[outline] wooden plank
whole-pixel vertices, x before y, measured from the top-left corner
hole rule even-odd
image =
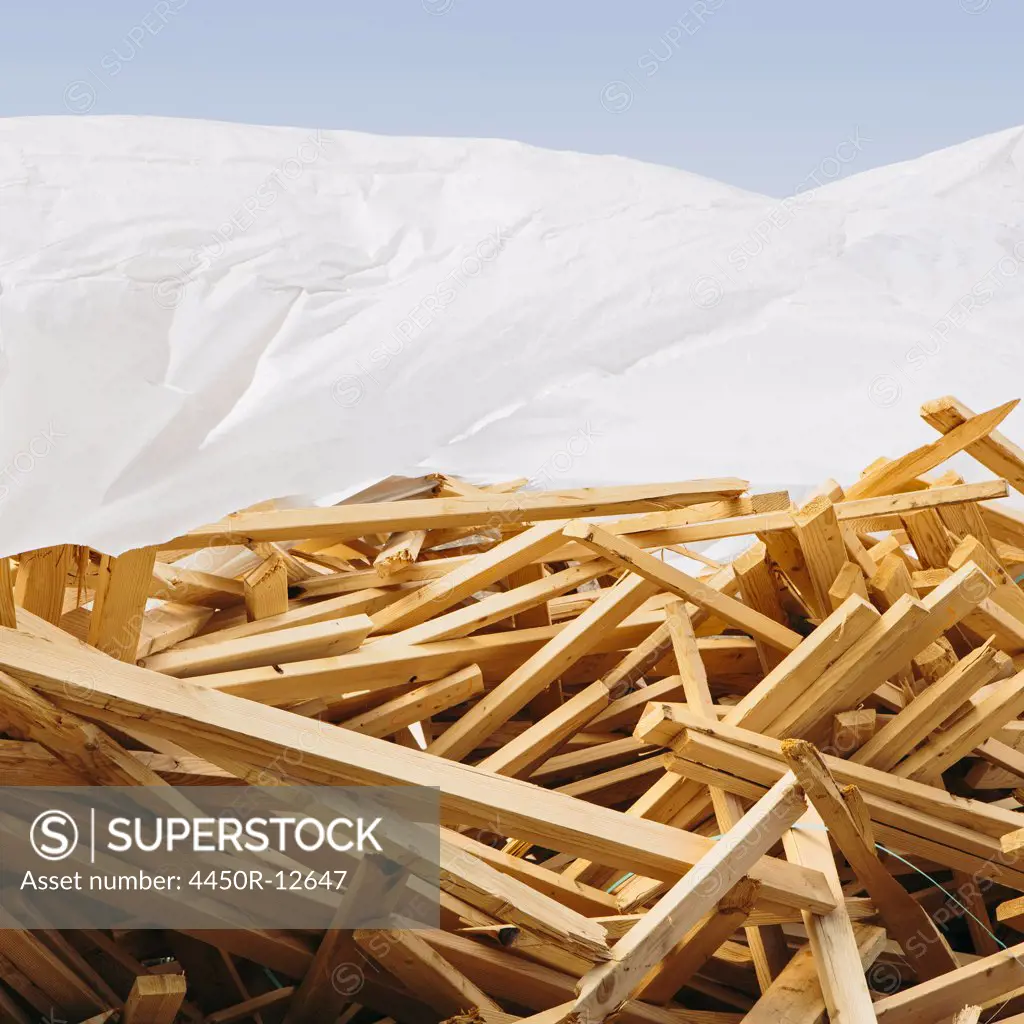
[[[990,599],[1018,620],[1024,621],[1024,593],[999,560],[974,536],[968,534],[951,554],[948,563],[951,569],[956,570],[969,561],[974,561],[979,567],[997,585]]]
[[[934,509],[924,509],[905,514],[901,518],[915,552],[922,565],[928,568],[940,568],[946,566],[949,558],[956,547],[957,541],[945,526],[940,517]]]
[[[718,716],[711,695],[692,624],[683,602],[675,602],[666,607],[666,619],[685,697],[690,708],[703,717],[716,720]],[[786,964],[788,951],[781,930],[749,928],[746,933],[760,986],[764,992]],[[719,832],[724,834],[737,825],[744,815],[744,806],[736,796],[714,787],[708,787]],[[684,938],[677,949],[663,963],[662,976],[668,972],[673,977],[676,969],[685,969],[692,961],[692,948],[702,948],[700,944]],[[743,901],[741,897],[735,905],[742,909]],[[736,889],[729,895],[738,895]],[[712,929],[709,934],[719,934]]]
[[[564,529],[565,536],[577,539],[618,564],[646,578],[659,587],[694,603],[773,647],[788,652],[798,647],[801,637],[793,631],[649,554],[623,538],[616,537],[596,525],[578,520]]]
[[[501,1012],[501,1007],[480,988],[459,971],[439,953],[413,931],[399,930],[355,930],[354,935],[355,942],[409,989],[444,1017],[470,1010],[488,1010]]]
[[[770,988],[744,1018],[744,1024],[776,1024],[780,1021],[790,1024],[821,1024],[827,1009],[818,978],[814,955],[808,942],[797,952]],[[866,924],[854,924],[853,929],[862,969],[867,970],[885,949],[886,937],[884,929]]]
[[[849,757],[870,740],[875,733],[877,714],[874,708],[861,708],[851,711],[839,712],[833,717],[831,737],[831,750],[840,756]]]
[[[148,974],[136,978],[125,1004],[122,1016],[122,1024],[172,1024],[180,1008],[186,993],[186,982],[184,976],[179,974]]]
[[[615,515],[683,507],[740,495],[748,487],[747,481],[731,478],[671,483],[558,491],[342,505],[328,508],[282,510],[239,514],[191,531],[167,543],[166,547],[199,547],[245,543],[252,540],[282,540],[313,537],[331,537],[338,541],[373,533],[485,524],[497,525],[595,515]]]
[[[257,621],[263,618],[280,615],[288,611],[288,573],[286,561],[281,555],[275,552],[243,577],[244,599],[248,621]]]
[[[356,615],[361,613],[369,615],[401,596],[401,591],[396,589],[370,588],[330,598],[295,603],[287,612],[252,622],[247,621],[245,614],[229,613],[233,624],[221,625],[211,622],[212,631],[180,641],[175,646],[176,651],[189,650],[229,640],[251,637],[288,628]],[[217,616],[217,622],[222,620],[222,613]],[[145,653],[140,652],[140,657],[144,657]]]
[[[372,628],[372,620],[365,613],[295,626],[270,632],[187,647],[180,647],[142,659],[142,664],[155,671],[181,678],[266,665],[276,665],[321,657],[335,656],[358,648]]]
[[[988,696],[983,699],[973,698],[970,710],[939,734],[932,737],[891,770],[902,778],[923,780],[936,777],[986,739],[992,736],[1007,722],[1015,719],[1024,712],[1024,671],[993,686]]]
[[[871,998],[861,965],[857,943],[844,901],[840,898],[833,910],[823,915],[804,913],[803,917],[823,996],[831,1020],[862,1024],[876,1024]],[[817,810],[811,807],[801,818],[798,824],[783,835],[783,844],[788,860],[806,866],[812,866],[823,873],[838,898],[842,891],[827,834]],[[792,778],[791,772],[782,778]]]
[[[52,1014],[56,1009],[85,1017],[103,1008],[103,999],[42,941],[40,934],[20,929],[6,909],[0,909],[0,976],[6,981],[12,980],[4,965],[8,964],[30,987],[29,993],[19,986],[16,990],[44,1014]],[[44,999],[37,1001],[32,997],[37,994],[43,995]]]
[[[1019,401],[1012,401],[969,419],[934,442],[920,447],[895,460],[886,463],[863,477],[847,489],[847,497],[851,499],[872,497],[896,491],[966,448],[989,435],[1017,405]]]
[[[156,599],[191,605],[200,605],[212,608],[223,608],[241,604],[244,600],[245,587],[242,581],[208,572],[169,565],[156,561],[149,596]]]
[[[757,534],[771,547],[778,534],[792,530],[796,523],[793,512],[785,508],[724,517],[709,517],[707,521],[691,522],[686,513],[657,514],[621,523],[608,523],[604,526],[616,535],[628,535],[632,542],[645,549]],[[901,494],[884,494],[877,497],[835,502],[834,509],[839,521],[867,531],[889,529],[899,525],[898,515],[920,509],[934,509],[946,506],[997,499],[1007,495],[1008,489],[1004,480],[941,487]],[[559,549],[558,555],[568,557],[572,552]]]
[[[15,628],[16,624],[15,602],[10,563],[10,559],[4,556],[0,556],[0,626]]]
[[[732,890],[719,900],[714,909],[687,933],[643,981],[638,996],[646,1001],[664,1004],[672,1000],[677,992],[684,987],[714,954],[716,950],[740,928],[749,915],[757,899],[759,884],[748,879],[741,879]]]
[[[972,563],[968,563],[921,602],[908,597],[900,598],[863,637],[859,640],[771,725],[771,731],[776,735],[803,736],[820,721],[838,710],[859,704],[881,683],[909,662],[913,654],[942,634],[982,601],[991,592],[992,584]]]
[[[1024,493],[1024,451],[996,430],[992,430],[988,435],[966,446],[964,450],[981,464],[1009,482],[1019,492]],[[971,409],[951,395],[924,403],[920,410],[922,418],[930,425],[943,434],[948,434],[976,416]]]
[[[234,1022],[257,1016],[262,1010],[269,1010],[289,1001],[295,993],[295,986],[287,985],[266,992],[207,1015],[203,1024],[234,1024]]]
[[[507,875],[554,899],[570,910],[596,918],[601,915],[613,913],[617,908],[613,895],[583,883],[568,880],[563,875],[543,865],[500,851],[453,830],[446,830],[444,832],[445,846],[462,849]]]
[[[74,548],[70,545],[59,545],[27,552],[20,556],[15,588],[15,602],[29,612],[39,616],[48,622],[57,624],[63,611],[63,601],[66,579],[73,566]]]
[[[407,568],[416,561],[427,534],[425,530],[412,530],[392,533],[384,546],[374,560],[373,566],[382,577],[388,577]]]
[[[781,605],[777,583],[771,569],[767,555],[767,547],[759,541],[734,560],[733,565],[739,591],[745,605],[785,625],[788,621]],[[778,650],[756,640],[759,659],[765,672],[771,671],[784,657]]]
[[[880,615],[868,602],[859,597],[853,596],[816,628],[810,636],[741,700],[729,714],[730,722],[758,731],[765,729],[831,665],[840,659],[863,637],[880,622]]]
[[[868,595],[864,574],[860,567],[852,562],[846,562],[840,571],[828,592],[830,610],[834,611],[838,608],[852,595],[856,595],[866,600]]]
[[[457,760],[464,758],[498,727],[520,710],[589,650],[603,633],[641,606],[655,592],[655,587],[642,577],[627,575],[540,650],[531,657],[428,746],[428,753]]]
[[[881,841],[914,857],[922,869],[934,872],[943,866],[1024,891],[1024,873],[1015,859],[1002,856],[996,839],[958,824],[949,824],[949,816],[939,817],[923,812],[901,800],[901,794],[883,796],[865,792],[865,802],[870,811],[874,832]],[[671,757],[666,759],[666,766],[691,778],[722,787],[748,800],[758,799],[785,769],[785,765],[728,743],[688,732],[684,741],[677,744]],[[890,867],[891,873],[908,869],[896,860]]]
[[[853,815],[836,782],[813,745],[801,740],[784,740],[782,752],[786,762],[827,829],[832,840],[849,863],[878,909],[880,916],[890,935],[897,941],[920,979],[935,978],[960,965],[942,933],[919,903],[892,877],[879,860],[870,833],[866,834]]]
[[[1024,943],[1006,949],[987,957],[979,958],[938,978],[929,980],[879,1000],[874,1006],[878,1024],[936,1024],[949,1018],[955,1007],[971,1004],[979,1004],[984,1007],[1000,1004],[1008,994],[1024,987]]]
[[[561,520],[539,524],[481,554],[442,577],[431,581],[394,603],[382,609],[373,616],[375,632],[395,633],[431,619],[482,589],[552,550],[561,540]]]
[[[99,727],[57,707],[54,703],[5,672],[0,672],[0,719],[6,732],[19,738],[32,740],[49,749],[81,779],[96,785],[166,785],[160,777],[125,750]]]
[[[871,597],[876,606],[883,611],[887,610],[903,595],[916,596],[913,582],[905,561],[894,552],[885,556],[878,564],[875,571],[867,582]]]
[[[344,727],[370,736],[383,737],[393,735],[400,730],[484,693],[483,677],[478,666],[474,665],[410,691],[340,723]]]
[[[526,777],[555,750],[608,707],[610,700],[608,690],[602,681],[595,681],[537,721],[527,730],[481,761],[477,766],[480,770],[516,777]]]
[[[949,672],[919,695],[897,715],[892,718],[863,746],[852,755],[853,761],[886,771],[891,769],[906,756],[978,689],[995,678],[999,668],[995,650],[991,643],[986,643],[957,663]]]
[[[462,637],[515,615],[516,629],[550,625],[550,618],[546,604],[549,600],[607,573],[612,563],[601,559],[594,559],[585,564],[573,566],[509,590],[487,596],[469,606],[458,608],[393,634],[388,642],[411,644],[418,644]],[[539,605],[544,611],[543,621],[522,618]],[[530,565],[524,571],[537,569],[541,567]]]
[[[335,696],[352,692],[438,678],[470,664],[479,664],[488,680],[505,678],[530,657],[571,625],[571,621],[544,628],[500,632],[422,645],[396,645],[372,642],[349,654],[269,667],[246,669],[196,677],[204,686],[267,703],[293,704],[301,700]],[[711,674],[749,676],[757,667],[751,640],[745,637],[700,638],[702,654],[707,657]],[[642,609],[598,639],[591,653],[617,652],[636,643],[657,626],[662,614],[661,609]]]
[[[811,582],[811,591],[806,596],[812,600],[817,617],[823,620],[831,611],[829,591],[846,562],[846,551],[834,505],[828,497],[823,495],[806,504],[794,515],[795,525],[794,532],[802,550]]]
[[[751,729],[763,729],[815,681],[827,667],[852,648],[880,617],[872,606],[858,597],[851,600],[821,624],[815,632],[787,657],[726,715],[726,720]],[[629,816],[670,822],[679,827],[701,822],[712,808],[702,785],[667,772],[628,808]],[[573,865],[575,871],[585,870],[586,864]],[[647,883],[639,880],[635,887],[642,890]],[[664,631],[668,642],[668,626]]]
[[[137,655],[138,644],[156,556],[156,547],[145,547],[128,551],[116,557],[102,556],[97,580],[88,636],[89,644],[122,661],[134,661]]]
[[[557,1020],[563,1019],[571,1009],[576,979],[569,975],[464,937],[437,931],[422,932],[423,937],[453,964],[473,979],[495,997],[536,1010],[558,1009]],[[622,1009],[618,1024],[740,1024],[740,1015],[712,1011],[690,1010],[678,1006],[658,1007],[639,1001],[630,1001]],[[554,1020],[543,1024],[555,1024]]]
[[[756,859],[773,846],[788,828],[804,811],[805,803],[791,775],[787,775],[714,845],[713,849],[616,943],[609,960],[596,966],[581,980],[573,1013],[578,1020],[598,1023],[615,1012],[640,990],[651,971],[726,893],[741,880]]]
[[[954,826],[988,837],[999,837],[1020,826],[1021,819],[1018,814],[978,800],[952,796],[941,789],[826,754],[822,758],[840,784],[857,786],[867,797],[878,796],[942,821],[952,831]],[[639,741],[672,747],[677,753],[689,742],[702,744],[704,736],[753,756],[738,758],[753,768],[768,766],[768,771],[756,775],[762,782],[775,782],[785,767],[780,740],[720,721],[715,722],[694,714],[686,704],[653,704],[648,708],[635,733]]]
[[[214,610],[199,606],[182,605],[165,602],[144,612],[140,629],[136,654],[138,658],[144,658],[191,639],[206,625],[214,614]],[[88,624],[86,624],[85,633],[78,638],[86,640],[88,635]],[[66,628],[67,614],[61,621],[61,628]]]

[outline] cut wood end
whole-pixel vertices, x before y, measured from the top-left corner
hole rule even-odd
[[[757,902],[761,886],[761,881],[747,877],[740,880],[717,905],[718,911],[724,914],[742,912],[748,915],[753,909]]]
[[[794,518],[799,523],[803,523],[826,511],[834,504],[828,494],[821,494],[816,496],[806,503],[794,514]]]
[[[596,526],[588,521],[584,520],[572,520],[563,527],[562,532],[563,536],[570,539],[585,540],[592,539]]]
[[[788,762],[797,761],[805,761],[813,757],[817,752],[813,744],[805,740],[796,738],[788,738],[781,741],[781,747],[783,756]]]
[[[1000,840],[1000,846],[1003,853],[1016,853],[1024,848],[1024,827],[1004,834]]]
[[[922,417],[934,414],[954,408],[962,407],[962,403],[952,395],[946,395],[924,402],[920,408],[920,414]]]

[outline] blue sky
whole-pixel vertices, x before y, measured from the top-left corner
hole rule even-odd
[[[871,141],[841,166],[844,174],[899,160],[1024,122],[1024,4],[1017,0],[639,0],[505,0],[99,0],[33,0],[5,6],[0,43],[0,116],[76,112],[154,114],[406,134],[507,137],[549,147],[625,155],[678,167],[772,195],[791,194],[855,132]]]

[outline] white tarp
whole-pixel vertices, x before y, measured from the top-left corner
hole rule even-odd
[[[675,170],[622,159],[545,151],[505,141],[400,138],[152,118],[53,117],[0,120],[0,548],[5,554],[64,541],[115,551],[164,538],[266,497],[342,492],[392,474],[439,468],[470,476],[530,476],[539,487],[736,475],[767,484],[815,484],[828,475],[849,479],[879,454],[895,454],[935,436],[916,416],[920,401],[950,392],[980,410],[1024,391],[1024,129],[1013,129],[907,163],[861,174],[781,202]],[[871,145],[853,132],[822,164],[818,181]],[[1003,430],[1024,437],[1024,414],[1017,412]]]

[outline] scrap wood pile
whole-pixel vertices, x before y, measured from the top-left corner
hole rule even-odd
[[[521,491],[523,481],[480,487],[445,477],[387,481],[352,501],[326,508],[255,507],[157,546],[112,556],[74,546],[47,548],[0,559],[0,754],[5,785],[418,784],[441,790],[441,928],[416,931],[0,931],[0,1020],[255,1021],[503,1024],[518,1018],[640,1024],[876,1021],[892,1024],[1008,1019],[1024,1010],[1024,736],[1024,516],[999,499],[1024,490],[1024,453],[996,430],[1015,402],[978,416],[950,397],[922,409],[935,438],[902,457],[878,460],[845,487],[829,480],[797,507],[787,493],[753,493],[738,479],[548,492]],[[726,564],[708,557],[706,542],[746,537],[746,550]],[[942,464],[964,452],[988,471],[969,484]]]

